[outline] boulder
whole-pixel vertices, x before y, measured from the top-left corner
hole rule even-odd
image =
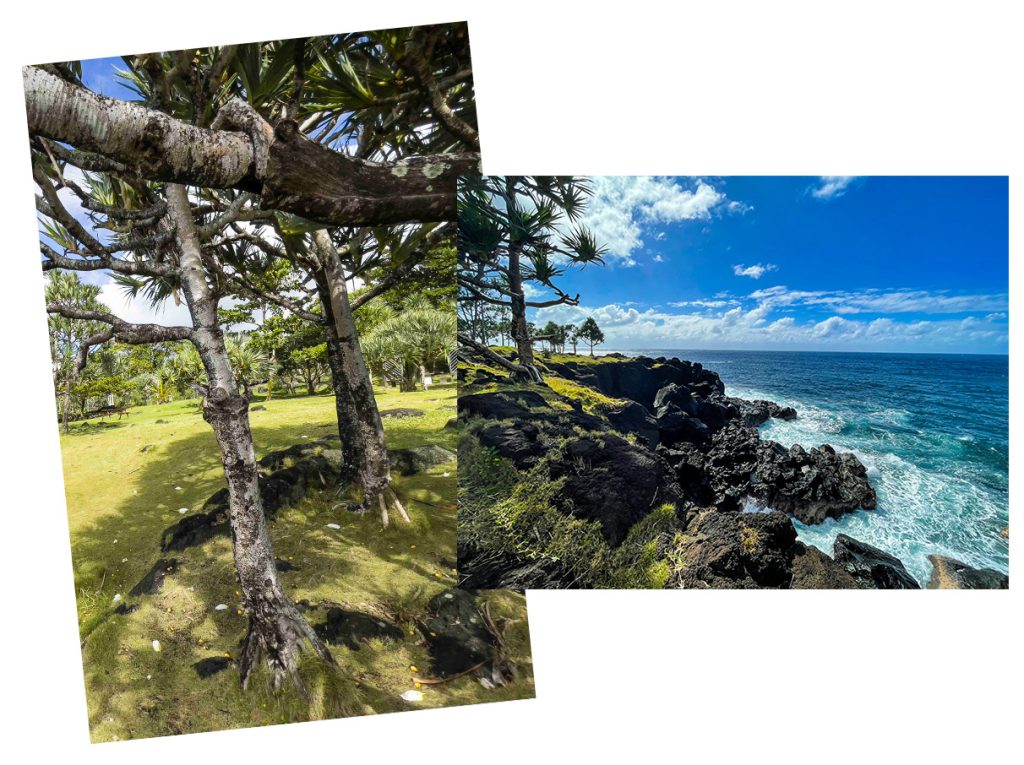
[[[920,585],[909,573],[899,559],[877,548],[843,534],[838,534],[833,546],[833,557],[844,569],[864,587],[882,589],[920,589]]]
[[[413,417],[422,417],[426,414],[421,410],[409,408],[392,408],[394,409],[381,410],[379,414],[381,418],[388,418],[401,419]]]
[[[428,615],[420,629],[427,643],[432,662],[432,670],[435,676],[444,678],[460,674],[493,658],[496,642],[476,604],[475,594],[467,590],[452,588],[441,592],[430,601],[427,607]]]
[[[233,664],[233,660],[228,657],[208,657],[194,663],[192,666],[200,678],[205,679],[227,669]]]
[[[977,569],[953,558],[936,555],[927,555],[933,567],[927,587],[931,589],[1009,589],[1009,579],[1007,575],[990,568]]]
[[[456,454],[450,450],[437,445],[426,445],[405,449],[387,450],[392,469],[396,470],[400,475],[407,476],[426,471],[435,466],[456,460]]]
[[[603,535],[613,547],[624,540],[630,528],[657,505],[665,503],[680,503],[683,497],[671,469],[660,456],[645,447],[631,443],[615,434],[604,432],[568,440],[562,447],[560,455],[553,455],[546,465],[550,480],[564,480],[563,487],[556,499],[556,506],[565,513],[586,519],[599,521]]]
[[[531,422],[513,425],[491,424],[485,425],[476,430],[475,434],[483,446],[495,449],[502,456],[512,461],[516,468],[523,470],[533,467],[548,451],[548,447],[541,435],[539,427]]]
[[[837,453],[829,444],[806,450],[796,444],[788,450],[773,441],[762,441],[758,446],[757,465],[750,477],[750,494],[764,505],[789,513],[805,524],[817,524],[828,518],[837,518],[861,508],[872,509],[876,506],[876,495],[867,478],[867,471],[863,464],[851,453]]]
[[[727,399],[737,410],[744,425],[748,427],[757,427],[771,419],[792,420],[797,417],[797,411],[791,407],[781,406],[774,402],[759,399],[750,400],[731,397]]]
[[[694,540],[683,549],[681,581],[684,587],[735,588],[783,588],[790,586],[792,560],[795,552],[796,532],[791,521],[785,514],[775,511],[762,513],[722,512],[711,510],[698,515],[687,531]]]
[[[863,588],[862,583],[851,575],[842,565],[816,547],[797,542],[795,546],[791,565],[792,575],[790,589],[856,589]]]
[[[654,448],[659,443],[659,424],[642,405],[631,401],[619,409],[606,413],[605,417],[615,430],[624,434],[633,434],[644,444],[650,448]]]

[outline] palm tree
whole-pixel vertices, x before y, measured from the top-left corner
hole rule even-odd
[[[246,337],[242,339],[228,338],[226,342],[228,355],[234,374],[240,385],[243,393],[247,398],[251,398],[251,391],[254,386],[268,381],[272,373],[272,365],[270,357],[260,348]]]
[[[457,316],[453,308],[436,308],[421,301],[414,303],[379,323],[362,341],[363,352],[372,365],[379,368],[387,361],[400,359],[407,371],[402,386],[403,391],[415,389],[415,376],[417,372],[424,384],[428,367],[447,360],[448,353],[456,347]]]

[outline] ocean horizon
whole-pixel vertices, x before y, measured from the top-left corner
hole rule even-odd
[[[796,442],[807,448],[825,443],[854,453],[867,467],[869,477],[878,494],[878,509],[854,513],[810,527],[794,520],[800,539],[830,554],[835,537],[842,532],[897,556],[924,587],[932,570],[928,554],[946,555],[975,567],[989,567],[1008,574],[1008,540],[999,533],[1008,526],[1008,354],[892,353],[839,351],[697,350],[656,348],[639,350],[601,349],[600,355],[617,352],[629,356],[674,357],[699,363],[720,375],[730,396],[767,399],[796,408],[799,417],[792,421],[771,420],[760,428],[762,436],[788,446]],[[748,511],[763,510],[751,502]]]

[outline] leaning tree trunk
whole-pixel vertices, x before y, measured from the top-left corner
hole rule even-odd
[[[394,507],[405,521],[410,519],[391,485],[390,463],[383,428],[366,363],[363,356],[347,291],[346,278],[337,252],[326,229],[314,233],[314,243],[321,270],[316,278],[327,322],[328,354],[338,409],[339,429],[347,464],[350,457],[354,461],[355,472],[363,489],[363,508],[371,511],[380,510],[383,525],[389,525],[389,507]],[[346,444],[346,431],[350,440]]]
[[[239,662],[242,685],[246,687],[251,672],[262,656],[273,671],[275,689],[287,675],[304,691],[298,672],[298,657],[308,641],[325,661],[334,664],[332,655],[284,591],[277,573],[261,497],[254,449],[248,414],[248,400],[240,391],[229,360],[223,334],[217,319],[217,300],[207,281],[186,191],[183,186],[172,184],[167,187],[168,208],[174,227],[179,253],[181,283],[194,328],[191,338],[202,359],[208,383],[203,402],[203,415],[215,432],[220,449],[229,492],[229,510],[235,563],[249,623]]]
[[[540,383],[542,378],[535,364],[532,343],[527,322],[525,301],[520,266],[520,253],[517,245],[512,245],[509,249],[508,263],[509,277],[509,289],[511,293],[511,305],[512,317],[511,332],[516,345],[520,363],[530,381]]]

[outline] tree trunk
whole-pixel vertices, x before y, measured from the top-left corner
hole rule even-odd
[[[325,661],[335,664],[331,654],[283,590],[276,569],[259,487],[257,467],[248,414],[248,399],[241,394],[230,364],[223,334],[217,320],[217,301],[208,284],[185,187],[178,185],[167,185],[167,199],[179,252],[181,282],[194,327],[192,339],[205,367],[208,385],[203,402],[203,415],[214,430],[220,449],[229,492],[229,510],[235,565],[250,623],[239,661],[242,684],[246,686],[252,670],[263,656],[273,671],[275,689],[289,675],[304,692],[298,673],[298,656],[308,641]]]
[[[520,253],[517,245],[512,245],[509,249],[508,263],[509,275],[509,289],[511,293],[512,328],[512,335],[516,345],[520,363],[530,381],[538,383],[543,382],[540,373],[535,365],[532,342],[529,335],[526,313],[525,299],[520,268]]]
[[[339,427],[346,459],[352,457],[355,470],[363,489],[363,508],[367,510],[381,509],[383,522],[387,524],[387,507],[391,500],[405,518],[405,512],[390,486],[391,476],[384,431],[366,364],[359,343],[354,318],[348,296],[345,275],[333,243],[325,229],[314,233],[314,243],[321,270],[316,276],[327,324],[328,356],[331,363],[332,380],[338,405]],[[347,448],[343,431],[348,431],[351,446]]]

